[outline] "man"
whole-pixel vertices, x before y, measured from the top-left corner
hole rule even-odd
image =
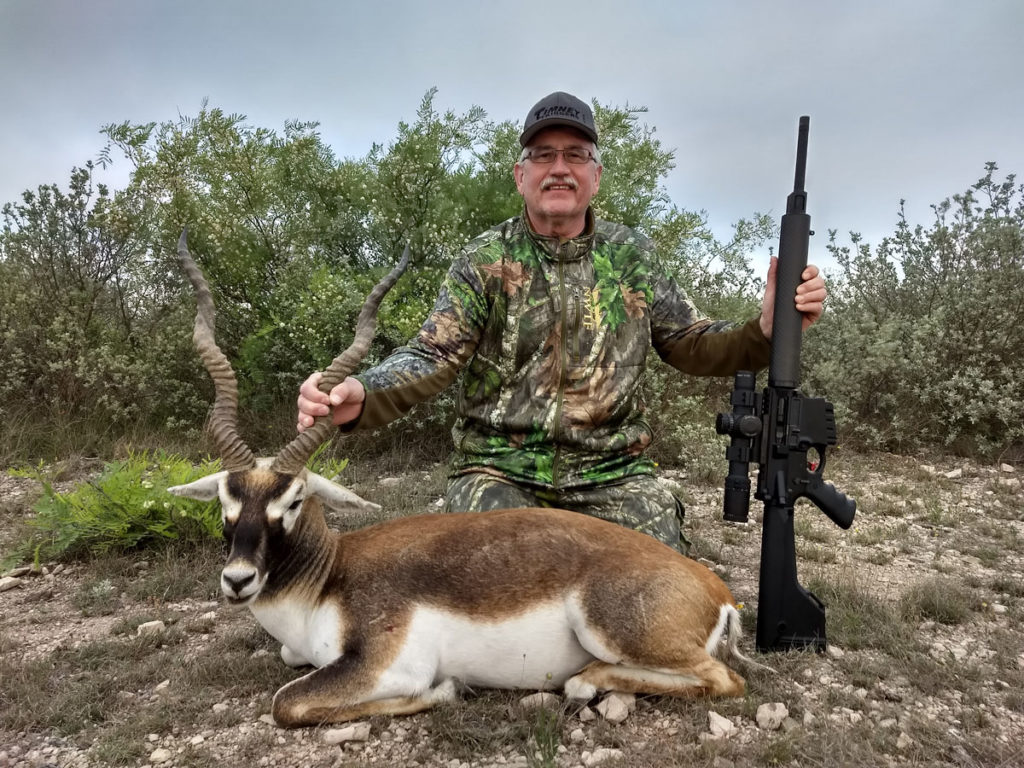
[[[472,240],[452,263],[434,309],[414,339],[377,366],[334,387],[329,397],[318,390],[319,373],[311,375],[300,388],[298,430],[313,424],[313,417],[333,412],[333,422],[349,430],[383,425],[447,387],[467,365],[460,394],[446,510],[455,512],[526,506],[560,507],[587,513],[645,532],[678,549],[686,549],[680,527],[682,504],[654,478],[654,464],[643,455],[652,434],[642,415],[641,388],[647,352],[652,344],[663,360],[687,374],[721,376],[768,365],[775,284],[775,262],[770,268],[760,317],[741,325],[707,320],[676,285],[653,271],[651,242],[629,228],[594,218],[589,204],[599,190],[602,170],[596,129],[589,105],[566,93],[556,92],[542,99],[527,115],[520,140],[524,151],[514,169],[516,186],[524,200],[524,212]],[[826,290],[816,267],[808,265],[794,299],[807,327],[821,316]]]

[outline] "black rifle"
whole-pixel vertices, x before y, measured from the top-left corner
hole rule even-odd
[[[824,651],[826,643],[824,604],[797,581],[793,519],[795,502],[800,498],[808,498],[842,529],[851,527],[857,504],[823,479],[826,446],[836,445],[836,428],[832,404],[823,399],[803,396],[799,391],[802,318],[793,301],[807,262],[810,227],[804,187],[809,117],[800,117],[794,190],[788,197],[786,214],[782,217],[768,385],[760,395],[755,390],[755,373],[738,371],[731,399],[732,412],[717,415],[716,432],[732,437],[726,453],[730,470],[725,482],[724,519],[740,523],[748,520],[750,484],[748,471],[751,461],[759,464],[756,498],[764,503],[756,640],[758,651],[809,647]]]

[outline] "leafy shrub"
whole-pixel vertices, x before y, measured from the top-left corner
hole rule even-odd
[[[995,179],[996,164],[988,163],[985,176],[966,192],[934,206],[935,221],[930,228],[910,227],[901,210],[897,231],[874,251],[853,235],[853,248],[837,246],[833,231],[830,248],[843,274],[831,286],[830,308],[816,333],[808,339],[809,386],[824,389],[836,404],[838,422],[846,437],[868,448],[915,451],[935,446],[964,453],[993,456],[1024,444],[1024,365],[1024,327],[1019,316],[1024,300],[1024,186],[1015,184],[1012,173],[1002,181]]]
[[[57,492],[42,465],[34,469],[9,470],[12,475],[34,479],[41,483],[44,492],[34,506],[35,516],[27,522],[35,534],[19,545],[4,561],[34,557],[36,561],[73,558],[91,554],[121,553],[171,545],[188,545],[221,538],[221,517],[218,501],[201,502],[172,495],[167,488],[185,484],[220,471],[220,460],[208,459],[194,466],[190,459],[161,452],[129,453],[126,459],[107,463],[96,478],[80,484],[68,492]],[[311,470],[329,479],[335,479],[348,466],[348,458],[339,457],[326,442],[316,450],[306,464]]]
[[[219,460],[207,461],[195,468],[188,459],[158,453],[154,454],[140,453],[105,465],[99,476],[65,493],[55,490],[42,468],[11,472],[39,480],[44,490],[34,509],[36,515],[29,523],[36,535],[15,550],[23,557],[32,555],[38,560],[68,559],[85,555],[128,551],[171,542],[192,542],[221,536],[220,512],[216,502],[199,502],[174,496],[167,491],[167,487],[187,483],[219,470]]]
[[[413,121],[400,123],[394,140],[375,145],[365,157],[338,161],[311,123],[288,121],[282,133],[246,125],[245,118],[203,105],[198,115],[161,123],[108,125],[101,163],[117,148],[134,167],[129,187],[114,194],[92,182],[92,165],[73,170],[67,191],[48,184],[3,208],[0,241],[0,460],[84,452],[107,455],[127,431],[164,430],[173,438],[196,437],[212,398],[210,384],[189,345],[194,301],[174,262],[173,245],[184,224],[190,228],[190,247],[210,282],[218,310],[217,339],[239,374],[241,421],[267,425],[268,443],[291,426],[297,384],[347,345],[363,295],[410,241],[415,263],[380,308],[377,336],[365,363],[374,364],[413,335],[430,308],[450,259],[469,238],[522,209],[510,172],[518,149],[516,124],[490,121],[478,106],[459,113],[437,110],[435,89],[425,93]],[[1015,317],[1024,301],[1024,196],[1011,175],[1000,182],[993,163],[969,191],[935,206],[935,223],[928,229],[901,224],[874,252],[854,234],[852,247],[829,246],[842,271],[831,283],[830,310],[806,340],[804,383],[808,392],[822,391],[834,402],[843,438],[863,447],[908,451],[933,447],[991,455],[1024,447],[1024,325]],[[755,314],[763,286],[750,263],[778,231],[767,215],[738,222],[730,242],[716,242],[703,214],[674,207],[662,182],[675,160],[640,120],[644,109],[595,105],[606,171],[594,207],[598,215],[636,227],[654,239],[662,271],[673,276],[711,318],[744,320]],[[666,457],[679,456],[695,467],[713,443],[713,415],[724,406],[728,383],[678,381],[675,373],[653,371],[648,389],[652,420]],[[446,396],[415,417],[430,441],[452,419],[451,397]],[[413,429],[388,432],[403,440]]]
[[[0,246],[0,360],[0,441],[4,453],[19,457],[53,455],[55,445],[67,452],[93,452],[107,447],[126,429],[139,424],[190,429],[200,423],[207,406],[194,395],[200,369],[190,354],[190,320],[175,288],[170,290],[146,247],[147,225],[136,209],[143,204],[123,193],[112,197],[102,185],[93,186],[91,165],[72,171],[67,191],[50,184],[23,194],[21,202],[3,206]]]

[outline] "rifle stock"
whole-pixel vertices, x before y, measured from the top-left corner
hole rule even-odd
[[[755,391],[755,374],[745,371],[737,372],[731,401],[733,412],[718,414],[715,430],[732,438],[726,453],[730,470],[725,482],[724,519],[731,521],[747,521],[749,512],[749,463],[758,462],[759,470],[755,497],[764,503],[756,642],[760,652],[808,647],[826,648],[825,607],[818,598],[798,583],[793,520],[795,503],[800,497],[809,499],[842,529],[851,527],[857,504],[823,479],[826,448],[836,444],[836,429],[832,404],[821,398],[808,398],[799,392],[802,318],[793,301],[806,267],[811,229],[804,186],[810,117],[802,116],[799,122],[795,180],[781,224],[768,385],[760,394]]]

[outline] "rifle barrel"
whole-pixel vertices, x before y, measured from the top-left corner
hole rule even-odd
[[[800,381],[800,354],[803,317],[794,305],[796,290],[802,279],[802,274],[807,264],[810,232],[810,217],[806,212],[807,195],[804,188],[809,126],[809,116],[802,116],[799,121],[795,186],[787,201],[787,213],[782,216],[776,277],[776,289],[768,386],[798,388]]]
[[[809,116],[802,116],[799,118],[798,135],[797,156],[794,185],[794,192],[803,192],[805,187],[805,181],[806,159],[809,129]]]

